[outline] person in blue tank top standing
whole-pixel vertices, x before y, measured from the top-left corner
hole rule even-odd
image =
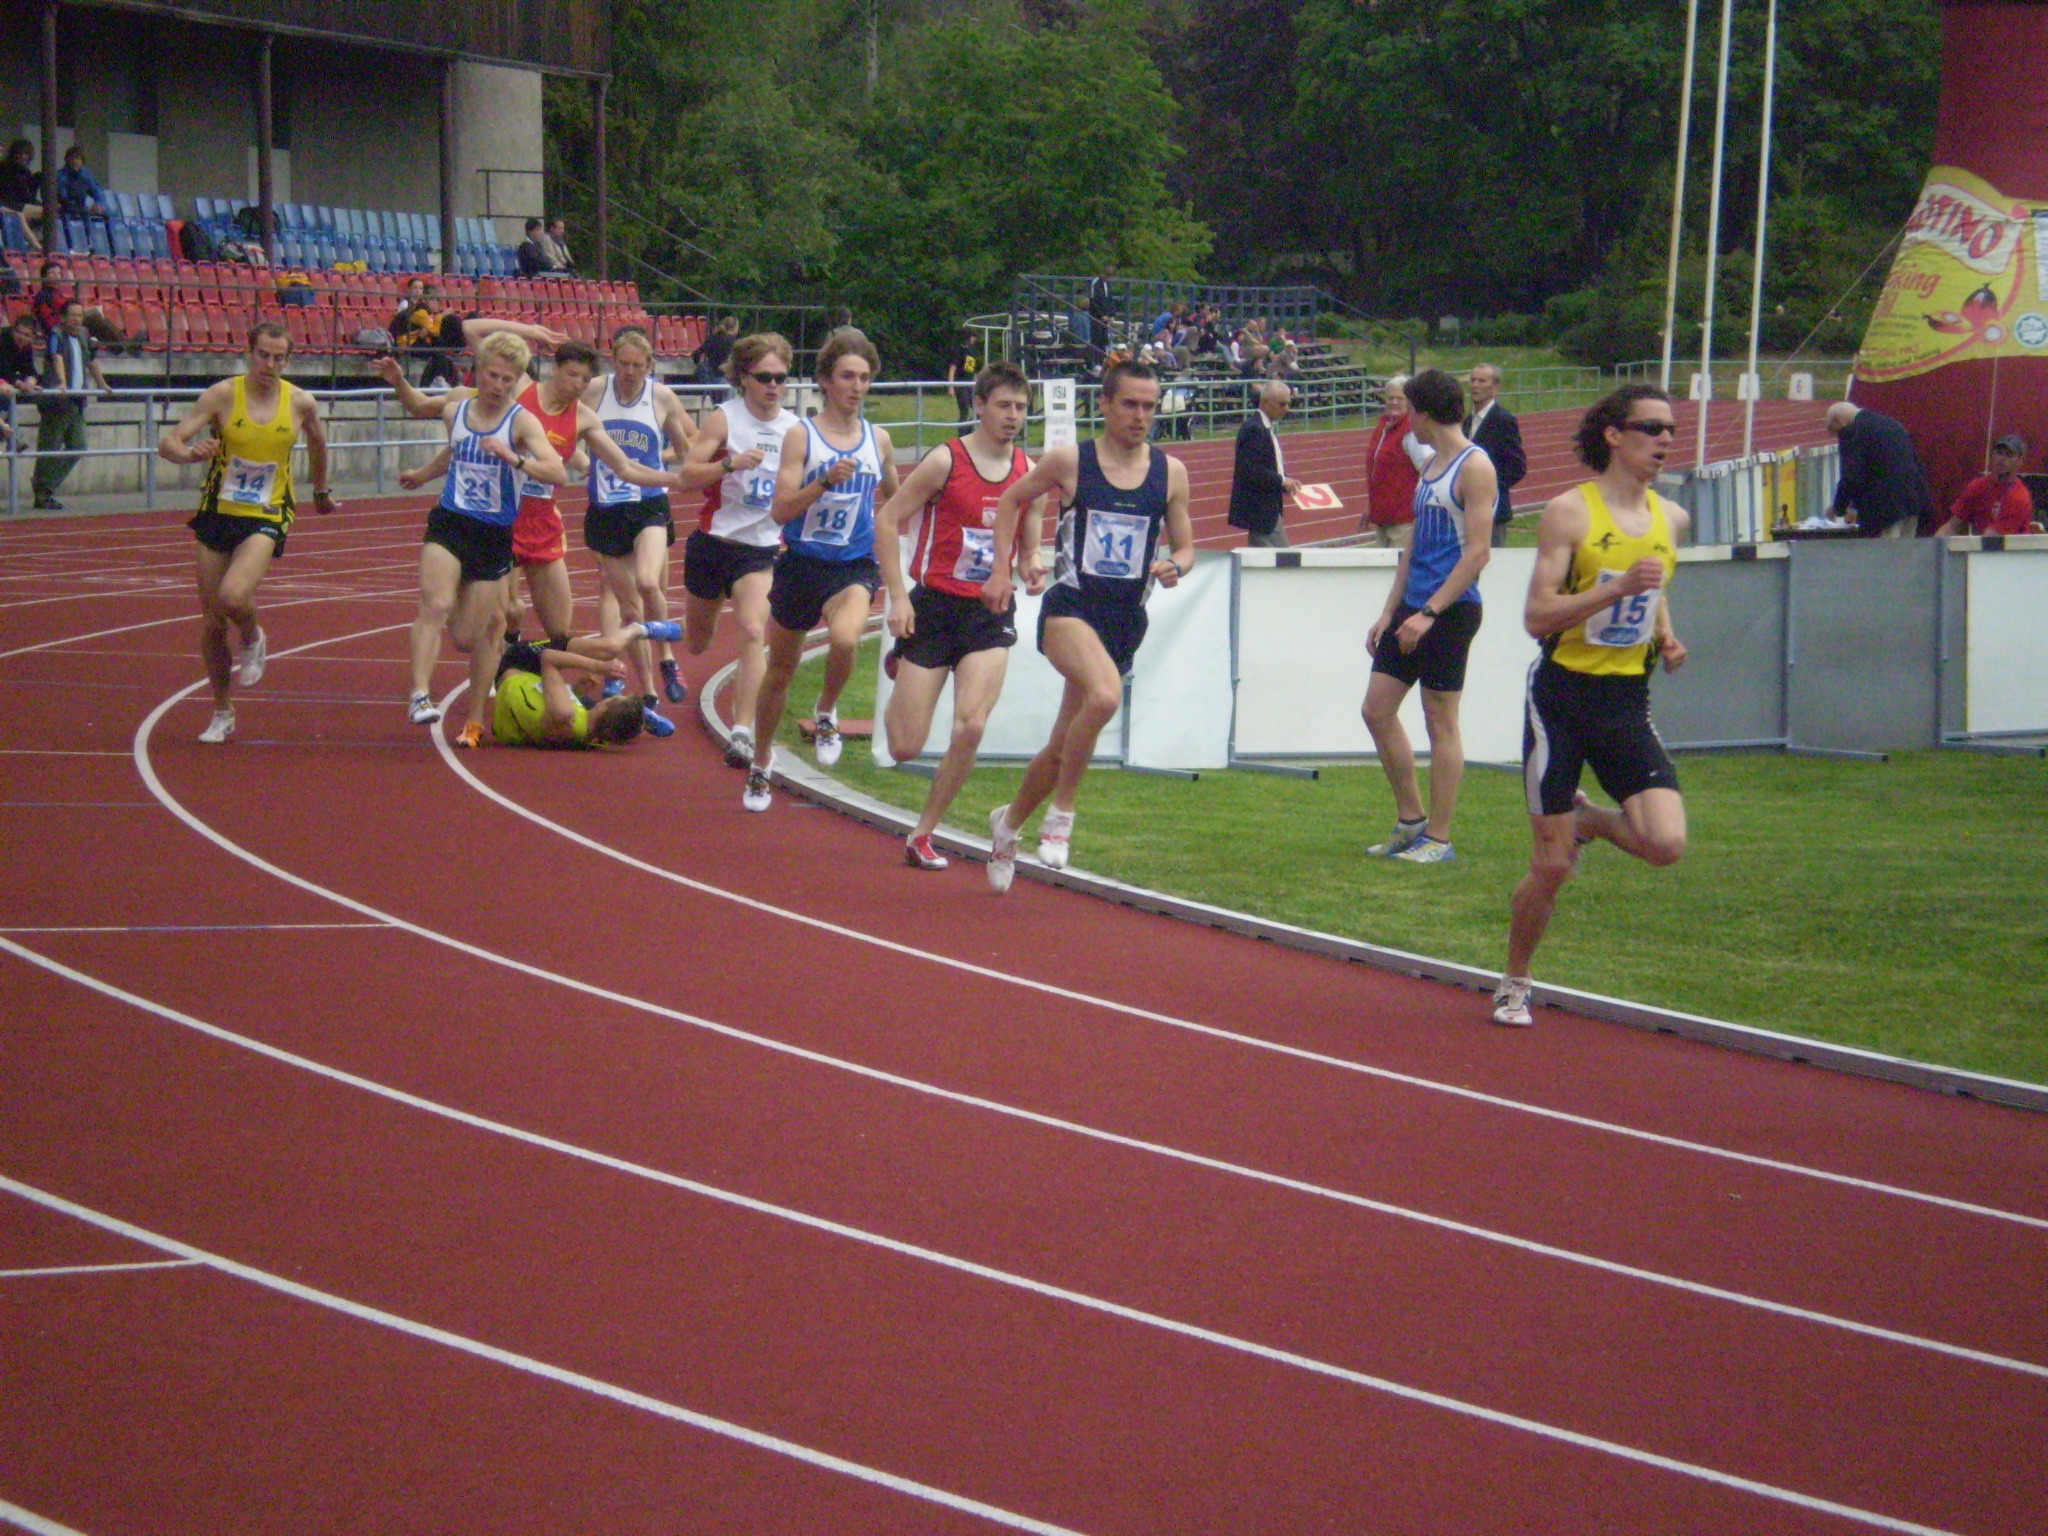
[[[1483,616],[1477,578],[1489,559],[1497,492],[1497,474],[1487,454],[1465,438],[1463,388],[1449,373],[1433,369],[1418,374],[1404,385],[1417,437],[1433,454],[1416,484],[1413,543],[1403,550],[1385,609],[1368,635],[1374,662],[1362,714],[1394,793],[1397,819],[1392,837],[1367,852],[1416,864],[1452,860],[1451,824],[1463,776],[1464,760],[1459,713],[1468,653]],[[1413,748],[1397,712],[1419,680],[1430,750],[1430,796],[1427,816],[1420,797]]]
[[[1040,609],[1038,647],[1065,680],[1062,702],[1046,746],[1030,762],[1014,800],[991,814],[992,852],[987,876],[998,893],[1010,888],[1022,825],[1041,804],[1051,801],[1040,826],[1039,859],[1054,869],[1067,865],[1078,791],[1101,732],[1122,705],[1123,683],[1146,632],[1145,601],[1153,581],[1170,588],[1192,569],[1195,558],[1186,467],[1148,443],[1161,394],[1156,372],[1143,363],[1118,363],[1105,370],[1100,389],[1105,431],[1093,442],[1053,449],[1033,469],[1006,489],[998,503],[992,573],[983,586],[982,601],[992,612],[1004,612],[1013,599],[1012,561],[1025,509],[1055,490],[1060,496],[1054,573]],[[1039,578],[1038,527],[1024,531],[1023,575],[1032,584]]]
[[[451,442],[432,462],[400,475],[401,484],[412,489],[446,472],[443,495],[429,514],[420,561],[421,602],[411,631],[411,691],[407,713],[414,724],[431,725],[442,717],[429,692],[444,628],[470,660],[470,716],[457,744],[473,747],[481,744],[484,716],[496,670],[503,623],[502,581],[513,568],[513,530],[518,511],[522,476],[558,486],[567,482],[568,473],[537,419],[516,402],[532,355],[524,338],[497,331],[476,346],[475,394],[448,400],[443,411]]]
[[[816,368],[824,402],[816,417],[791,429],[783,440],[770,516],[781,529],[784,548],[770,582],[766,665],[756,698],[753,760],[741,803],[747,811],[768,811],[772,802],[771,772],[775,738],[807,633],[822,622],[828,630],[829,652],[815,715],[815,757],[827,769],[839,761],[842,745],[835,714],[837,700],[850,676],[881,574],[874,553],[875,509],[898,492],[898,475],[890,436],[864,419],[862,406],[879,366],[879,354],[863,332],[848,325],[833,332],[819,352]]]

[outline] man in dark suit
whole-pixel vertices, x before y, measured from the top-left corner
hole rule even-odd
[[[1465,435],[1486,452],[1494,465],[1499,483],[1491,544],[1495,547],[1504,547],[1512,513],[1512,488],[1526,476],[1527,464],[1518,419],[1497,402],[1503,374],[1495,364],[1481,363],[1471,368],[1466,385],[1473,410],[1464,423]]]
[[[1862,538],[1912,538],[1918,536],[1923,520],[1938,521],[1929,485],[1906,427],[1894,418],[1847,402],[1838,402],[1827,409],[1826,424],[1839,440],[1840,474],[1833,510],[1856,525]]]
[[[1281,380],[1268,380],[1260,390],[1259,408],[1237,432],[1228,517],[1229,525],[1246,530],[1250,547],[1287,548],[1290,544],[1281,521],[1284,496],[1300,490],[1299,482],[1286,475],[1283,451],[1277,437],[1277,424],[1291,406],[1291,388]]]

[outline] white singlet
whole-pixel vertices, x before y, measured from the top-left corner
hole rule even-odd
[[[740,398],[732,398],[717,407],[726,419],[727,452],[734,456],[758,449],[763,461],[753,469],[728,474],[707,489],[699,521],[700,529],[716,537],[748,546],[771,547],[781,542],[781,530],[769,513],[774,496],[782,444],[788,432],[801,424],[801,418],[784,408],[771,420],[763,423]]]

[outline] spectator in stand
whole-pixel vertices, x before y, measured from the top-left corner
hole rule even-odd
[[[425,352],[428,358],[418,386],[424,390],[441,381],[450,387],[460,386],[461,378],[456,359],[466,344],[464,333],[465,317],[444,309],[438,289],[427,283],[412,317],[413,325],[402,342],[405,347]]]
[[[1914,538],[1924,520],[1930,530],[1939,519],[1927,481],[1906,428],[1896,419],[1845,401],[1829,406],[1826,427],[1837,436],[1840,447],[1840,477],[1833,505],[1834,511],[1856,525],[1864,538]]]
[[[67,285],[69,274],[61,262],[49,260],[42,264],[40,285],[31,298],[31,310],[45,340],[61,328],[64,311],[75,295]],[[85,320],[88,331],[102,345],[118,348],[125,344],[125,334],[106,317],[103,310],[96,306],[85,306]]]
[[[85,167],[85,155],[82,148],[74,144],[66,153],[57,181],[58,206],[62,217],[81,220],[105,215],[106,194],[92,174]]]
[[[1246,530],[1248,547],[1288,548],[1290,543],[1283,525],[1284,497],[1299,492],[1300,483],[1287,475],[1276,429],[1291,405],[1291,390],[1287,384],[1273,379],[1260,388],[1259,407],[1240,428],[1236,436],[1233,474],[1227,519],[1231,526]]]
[[[41,179],[34,169],[35,146],[29,139],[18,138],[9,145],[5,160],[0,162],[0,208],[20,214],[30,250],[40,252],[43,246],[35,225],[43,216]]]
[[[96,347],[85,326],[85,306],[74,298],[64,307],[60,328],[49,337],[45,380],[47,392],[39,398],[38,459],[32,477],[35,508],[42,510],[63,510],[56,495],[86,447],[85,412],[92,395],[109,387],[96,359]]]
[[[1407,376],[1396,375],[1388,380],[1383,392],[1383,410],[1367,447],[1368,507],[1359,527],[1370,534],[1369,542],[1380,547],[1403,549],[1411,547],[1414,531],[1414,498],[1421,470],[1433,455],[1413,433],[1406,388]]]
[[[1266,336],[1266,324],[1263,317],[1253,317],[1239,333],[1237,339],[1240,372],[1247,377],[1261,376],[1266,372],[1271,352]]]
[[[708,331],[703,342],[692,355],[696,368],[696,383],[711,384],[724,382],[726,362],[732,351],[738,336],[739,322],[736,315],[727,315]]]
[[[946,378],[955,397],[958,421],[965,422],[974,417],[974,382],[980,367],[974,334],[971,328],[963,327],[948,358]]]
[[[415,276],[408,281],[404,295],[388,327],[395,346],[402,348],[414,344],[409,338],[424,328],[430,317],[425,305],[426,279]]]
[[[1492,547],[1503,547],[1512,517],[1511,491],[1526,476],[1527,462],[1517,418],[1497,403],[1503,373],[1494,363],[1479,363],[1470,370],[1466,386],[1473,412],[1463,425],[1466,436],[1486,453],[1494,466],[1499,487],[1491,541]]]
[[[545,233],[546,246],[551,264],[549,270],[567,276],[574,276],[574,259],[566,243],[566,221],[558,216],[548,224]]]
[[[2028,447],[2023,437],[2013,433],[1999,438],[1990,451],[1990,470],[1971,479],[1954,502],[1947,520],[1936,530],[1937,536],[2022,534],[2037,531],[2041,525],[2035,515],[2031,491],[2016,473]]]
[[[1193,354],[1198,355],[1222,353],[1225,349],[1219,313],[1214,306],[1203,306],[1198,313],[1194,329]]]
[[[25,315],[17,318],[0,339],[0,426],[6,426],[8,442],[14,441],[13,420],[19,401],[35,395],[40,388],[39,332],[33,319]]]
[[[1088,345],[1099,355],[1108,349],[1110,341],[1110,322],[1115,308],[1111,285],[1115,270],[1113,266],[1104,268],[1103,274],[1090,280],[1087,288],[1085,306],[1089,321]]]
[[[525,238],[517,250],[517,270],[520,277],[529,278],[550,270],[548,253],[545,247],[544,221],[537,217],[526,219],[524,227]]]

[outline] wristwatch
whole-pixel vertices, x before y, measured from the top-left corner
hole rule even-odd
[[[721,464],[723,471],[728,475],[733,472],[733,455],[728,452],[722,459]]]
[[[1420,615],[1432,620],[1440,619],[1440,614],[1431,606],[1427,605],[1423,605],[1418,611]]]

